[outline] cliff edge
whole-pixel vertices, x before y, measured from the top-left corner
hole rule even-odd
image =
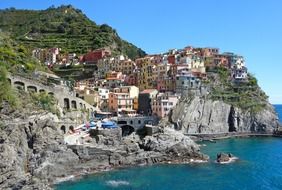
[[[278,117],[272,105],[271,106],[268,102],[265,107],[257,112],[253,112],[239,108],[220,100],[214,100],[207,98],[198,96],[193,98],[194,99],[185,98],[179,101],[179,102],[173,110],[170,117],[170,121],[174,124],[176,129],[181,131],[186,134],[214,134],[234,132],[259,133],[273,133],[279,126]]]

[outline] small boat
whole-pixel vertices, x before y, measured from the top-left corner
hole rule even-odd
[[[102,128],[103,128],[106,129],[104,128],[110,129],[117,128],[118,127],[116,123],[112,121],[102,121],[102,125],[101,123]]]

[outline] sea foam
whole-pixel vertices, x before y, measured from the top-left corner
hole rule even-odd
[[[108,185],[114,187],[122,186],[126,186],[130,185],[130,183],[126,181],[120,180],[110,180],[105,183]]]

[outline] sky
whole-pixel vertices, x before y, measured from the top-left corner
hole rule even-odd
[[[24,9],[45,9],[53,5],[57,6],[70,4],[77,8],[81,9],[89,18],[99,24],[107,24],[115,28],[121,37],[126,40],[145,50],[148,54],[161,53],[174,48],[182,48],[188,45],[199,47],[219,47],[222,53],[226,51],[244,55],[249,72],[253,74],[257,77],[259,84],[269,97],[270,102],[274,104],[282,104],[282,60],[280,57],[282,54],[282,0],[202,0],[198,1],[192,0],[90,0],[47,0],[41,1],[37,0],[0,0],[0,9],[12,7]]]

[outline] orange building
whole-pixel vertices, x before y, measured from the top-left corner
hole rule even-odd
[[[112,93],[111,91],[109,94],[109,106],[108,106],[110,111],[114,112],[119,114],[126,111],[127,112],[131,112],[138,109],[138,99],[139,89],[135,86],[122,86],[124,87],[115,88]]]

